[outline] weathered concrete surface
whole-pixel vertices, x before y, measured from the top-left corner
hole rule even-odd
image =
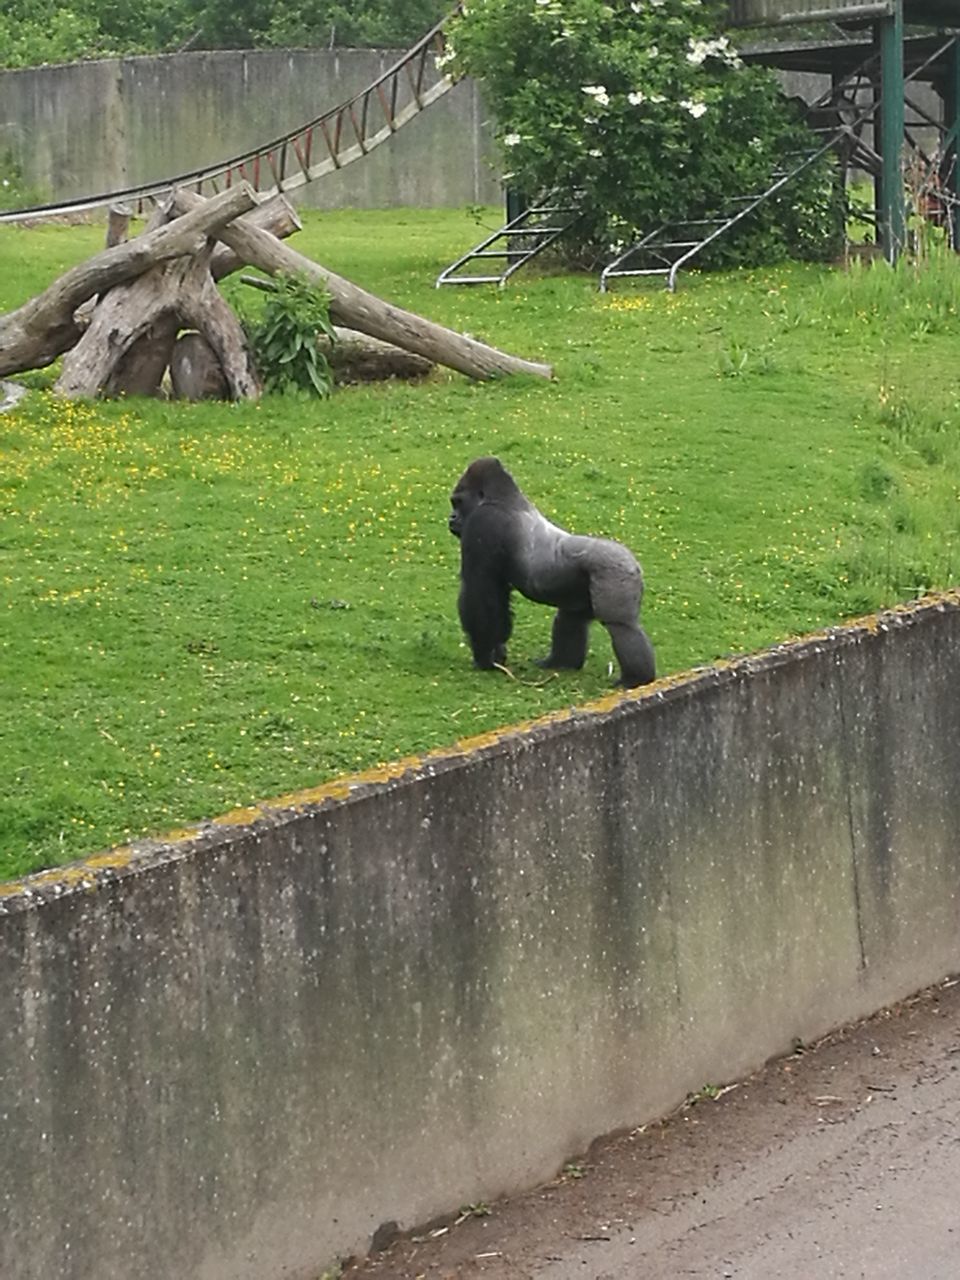
[[[960,982],[954,978],[783,1058],[716,1094],[691,1101],[660,1122],[601,1140],[576,1161],[579,1177],[561,1176],[520,1195],[490,1204],[484,1217],[451,1213],[443,1231],[419,1232],[345,1269],[344,1280],[663,1280],[841,1280],[956,1280],[958,1270],[957,1184],[960,1179]]]
[[[0,889],[0,1091],[4,1157],[0,1165],[0,1275],[20,1280],[310,1278],[337,1254],[364,1249],[382,1221],[406,1224],[540,1180],[599,1134],[661,1115],[704,1081],[721,1081],[960,968],[960,598],[955,596],[629,695],[350,786],[340,783],[285,805],[239,815],[168,845],[122,851]]]
[[[65,200],[166,178],[235,156],[288,132],[351,97],[386,71],[400,56],[394,51],[259,50],[255,51],[214,51],[118,59],[0,72],[0,155],[7,151],[18,164],[27,186],[47,200]],[[465,80],[364,159],[297,191],[297,202],[320,208],[417,206],[435,207],[498,202],[502,193],[491,162],[493,143],[476,85]]]

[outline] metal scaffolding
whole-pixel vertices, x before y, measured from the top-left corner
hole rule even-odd
[[[905,168],[910,161],[923,162],[933,175],[936,191],[929,204],[937,206],[955,247],[960,249],[960,164],[957,157],[960,132],[960,4],[955,0],[804,0],[731,0],[730,15],[733,26],[751,28],[762,36],[765,29],[799,27],[797,40],[758,42],[745,56],[751,61],[783,69],[828,74],[836,84],[847,74],[852,63],[871,50],[876,70],[866,90],[874,104],[873,162],[863,166],[874,180],[877,237],[886,258],[894,262],[907,243]],[[943,104],[940,119],[935,119],[912,99],[910,89],[914,83],[931,84]],[[935,128],[940,136],[935,156],[927,156],[915,136],[917,128]],[[811,26],[825,31],[818,39],[805,34]]]

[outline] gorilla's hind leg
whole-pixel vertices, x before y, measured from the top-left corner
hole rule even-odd
[[[643,628],[636,624],[618,623],[606,623],[616,657],[621,669],[620,679],[618,683],[626,687],[632,687],[652,682],[655,678],[655,656],[653,647]]]
[[[558,668],[579,670],[583,665],[587,654],[589,624],[592,615],[571,613],[560,610],[556,613],[553,624],[551,653],[545,658],[538,661],[538,665],[545,668]]]

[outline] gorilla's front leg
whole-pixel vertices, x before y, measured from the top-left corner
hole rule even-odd
[[[509,585],[490,576],[475,572],[464,572],[459,599],[459,610],[462,624],[470,643],[475,668],[487,671],[497,665],[505,666],[507,662],[507,646],[512,630],[512,620]]]
[[[618,683],[626,687],[632,687],[652,682],[655,678],[655,656],[653,647],[643,628],[636,624],[618,623],[604,623],[610,635],[615,654],[621,669],[620,679]]]
[[[551,652],[547,657],[538,661],[537,665],[546,668],[558,668],[579,670],[583,665],[587,654],[589,625],[591,620],[591,614],[565,612],[562,608],[556,613],[553,624]]]

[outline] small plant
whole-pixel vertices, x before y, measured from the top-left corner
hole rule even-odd
[[[329,316],[330,297],[325,289],[303,277],[283,276],[275,280],[259,320],[245,319],[245,326],[259,371],[268,391],[281,391],[294,388],[325,398],[332,392],[333,381],[329,362],[318,345],[318,337],[324,336],[333,342],[336,335]]]
[[[707,1083],[698,1091],[689,1095],[687,1101],[688,1105],[692,1106],[704,1101],[717,1099],[721,1092],[720,1087]]]
[[[749,349],[734,341],[726,347],[721,349],[719,353],[719,370],[720,376],[730,378],[740,376],[746,372],[749,361]]]

